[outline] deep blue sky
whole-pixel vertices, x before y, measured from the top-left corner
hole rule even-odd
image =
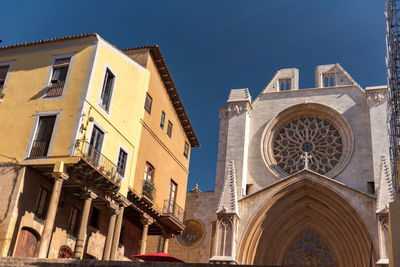
[[[2,26],[0,32],[1,45],[6,45],[90,32],[96,32],[120,49],[155,44],[160,46],[185,107],[202,147],[192,150],[188,189],[192,188],[197,180],[202,191],[214,189],[219,126],[218,107],[225,106],[230,88],[249,88],[253,99],[259,94],[278,69],[292,67],[300,68],[300,88],[314,87],[314,66],[339,62],[362,87],[386,84],[384,0],[337,0],[333,1],[317,0],[201,0],[170,0],[113,1],[85,0],[64,1],[40,0],[36,1],[0,0]]]

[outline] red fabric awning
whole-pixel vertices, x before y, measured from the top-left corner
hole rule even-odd
[[[154,253],[150,254],[134,255],[131,255],[131,257],[136,257],[134,258],[140,259],[146,262],[185,262],[181,260],[170,255],[166,253]]]

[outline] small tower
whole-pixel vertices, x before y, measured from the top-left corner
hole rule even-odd
[[[216,263],[237,264],[236,255],[237,230],[239,221],[236,181],[235,165],[233,159],[229,165],[229,169],[226,176],[218,205],[217,214],[216,229],[213,247],[213,256],[210,260],[210,262]]]

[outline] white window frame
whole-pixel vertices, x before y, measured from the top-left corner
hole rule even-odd
[[[67,90],[70,78],[72,68],[75,56],[75,53],[68,53],[70,54],[53,55],[51,60],[51,64],[49,67],[47,77],[43,89],[44,87],[43,93],[41,99],[44,100],[52,100],[57,99],[64,98]],[[57,59],[65,58],[69,57],[70,61],[65,81],[62,94],[61,96],[50,97],[46,97],[47,92],[50,85],[52,74],[53,76],[53,67]]]
[[[48,157],[52,155],[52,151],[56,134],[57,132],[58,127],[60,118],[61,110],[55,110],[57,111],[52,111],[38,112],[34,115],[35,117],[32,128],[26,152],[25,151],[24,161],[46,161],[49,159],[45,158],[33,159],[29,159],[29,157],[32,147],[38,128],[40,117],[49,116],[56,116],[56,119],[54,125],[52,134],[50,140],[49,146],[46,157]]]
[[[90,139],[91,139],[94,127],[95,126],[101,130],[104,134],[104,135],[101,147],[101,151],[98,151],[101,153],[101,157],[103,154],[104,146],[107,135],[107,130],[103,127],[96,121],[95,120],[92,124],[92,128],[91,126],[90,131],[88,136],[88,140],[85,140],[85,142],[90,143]],[[88,149],[88,147],[85,148]],[[87,151],[84,152],[87,153]]]
[[[99,89],[99,94],[98,98],[97,105],[103,113],[108,118],[110,118],[111,111],[112,109],[113,99],[117,81],[117,75],[115,71],[110,66],[108,63],[105,63],[105,64],[101,78],[102,80],[101,85]],[[110,102],[108,112],[106,109],[105,110],[101,104],[102,96],[102,92],[104,84],[104,80],[107,70],[108,69],[114,76],[114,80],[111,91],[110,98]]]
[[[124,182],[125,180],[125,179],[128,175],[127,176],[129,162],[130,156],[130,154],[129,149],[128,149],[123,145],[120,143],[119,142],[118,149],[118,150],[116,158],[116,165],[117,167],[119,156],[119,154],[121,149],[125,152],[127,153],[126,164],[125,169],[124,176],[122,176],[118,173],[116,171],[116,176],[120,177]]]
[[[9,61],[5,62],[0,62],[0,67],[7,66],[9,66],[7,72],[5,79],[4,84],[2,91],[4,93],[6,92],[7,84],[9,77],[10,72],[11,72],[14,61]]]
[[[324,72],[326,73],[322,73],[322,87],[326,88],[335,87],[337,83],[337,76],[335,72]],[[329,86],[325,86],[325,78],[328,78],[329,84]],[[331,78],[333,78],[333,85],[330,84]]]

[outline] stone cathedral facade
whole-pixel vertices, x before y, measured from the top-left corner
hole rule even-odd
[[[279,70],[260,95],[253,99],[247,89],[234,89],[230,92],[226,107],[219,108],[220,127],[215,191],[201,192],[196,189],[189,192],[186,203],[186,230],[170,246],[169,252],[189,262],[205,262],[286,266],[371,266],[386,266],[388,262],[387,205],[394,199],[390,176],[386,121],[387,105],[387,86],[379,86],[363,88],[338,64],[316,66],[315,77],[315,89],[298,89],[299,72],[296,68]]]

